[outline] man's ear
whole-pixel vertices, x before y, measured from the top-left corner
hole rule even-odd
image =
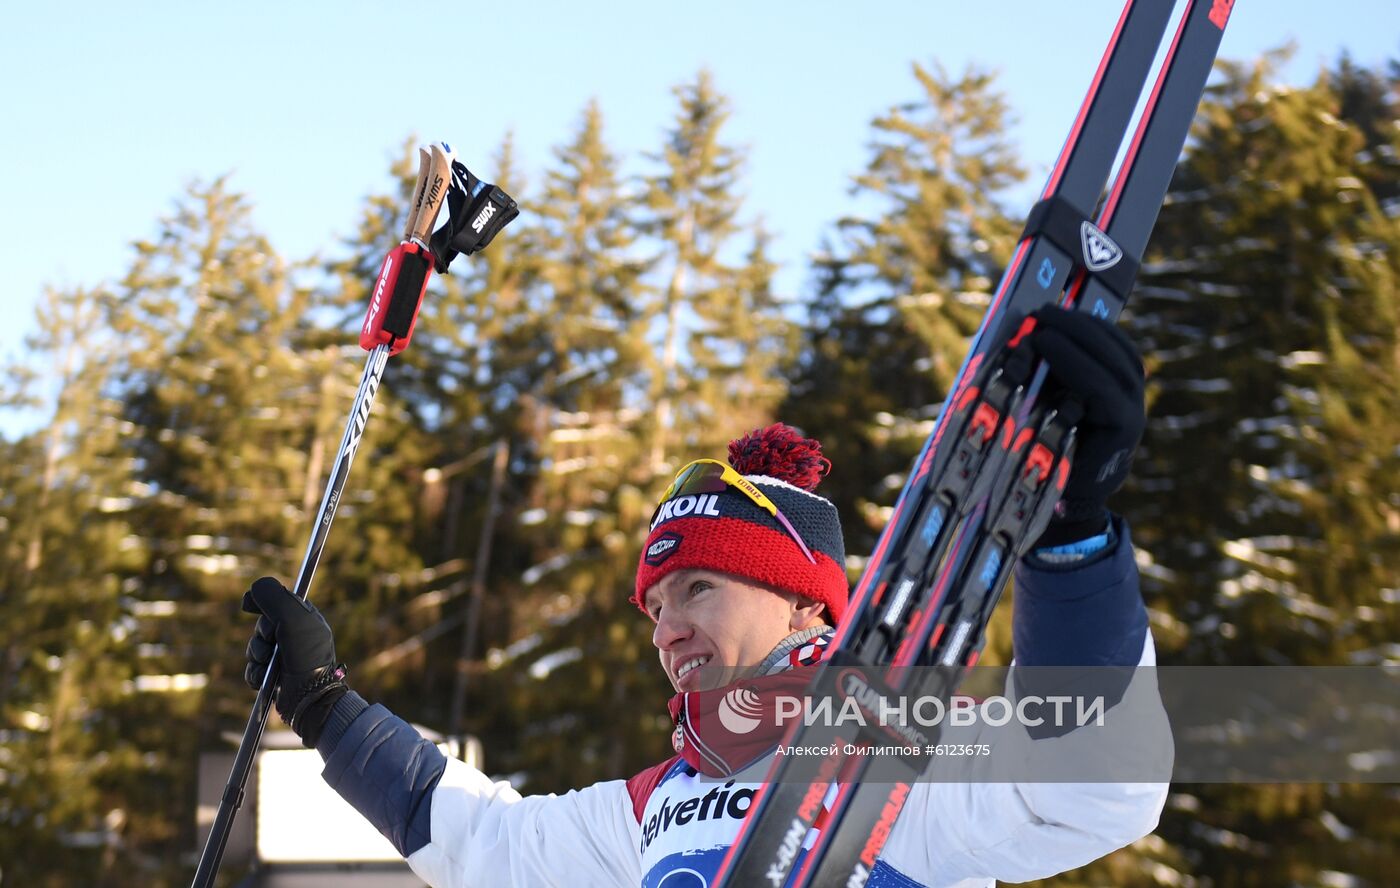
[[[826,606],[822,603],[799,596],[794,595],[791,599],[793,610],[790,620],[790,631],[799,631],[818,624],[826,624],[825,616]]]

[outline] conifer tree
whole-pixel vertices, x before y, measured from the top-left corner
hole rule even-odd
[[[772,373],[786,343],[761,231],[745,256],[737,222],[738,156],[719,139],[727,104],[703,74],[697,82],[676,89],[681,108],[659,159],[664,169],[646,181],[643,212],[639,214],[615,158],[604,146],[600,110],[590,105],[572,141],[558,151],[540,203],[541,224],[522,233],[538,250],[538,286],[526,290],[538,321],[535,352],[544,371],[531,395],[535,450],[521,453],[520,545],[530,552],[530,564],[517,572],[520,615],[497,653],[512,665],[500,665],[501,698],[516,701],[515,712],[499,712],[517,748],[507,766],[530,774],[530,787],[550,790],[635,771],[664,753],[666,732],[658,703],[666,694],[644,619],[627,602],[650,507],[667,465],[654,459],[682,460],[675,448],[713,456],[739,428],[717,422],[763,424],[782,391]]]
[[[851,554],[869,552],[884,524],[910,462],[931,429],[931,423],[991,297],[990,293],[1014,247],[1019,228],[1003,207],[1007,190],[1026,176],[1007,137],[1008,109],[990,74],[972,68],[955,78],[939,68],[913,65],[919,97],[894,106],[873,121],[869,160],[850,188],[859,212],[842,217],[815,260],[815,294],[791,400],[782,412],[822,439],[837,470],[823,486],[846,518],[847,548]]]
[[[649,400],[654,407],[648,460],[659,475],[689,456],[722,452],[726,443],[771,412],[781,394],[764,381],[772,365],[765,353],[741,354],[745,348],[784,343],[782,322],[768,284],[771,277],[760,231],[747,247],[737,238],[745,226],[740,220],[743,153],[723,140],[722,131],[730,113],[730,102],[716,87],[709,72],[702,70],[694,80],[673,88],[678,108],[664,136],[663,149],[649,158],[660,167],[645,178],[646,229],[657,250],[656,299],[648,311],[656,318],[658,341],[654,342]],[[723,398],[731,398],[738,413],[726,415]]]
[[[1394,448],[1400,437],[1400,307],[1397,303],[1400,242],[1390,196],[1397,193],[1394,82],[1344,64],[1307,87],[1282,86],[1266,60],[1252,65],[1229,64],[1204,103],[1192,144],[1171,188],[1128,320],[1149,365],[1150,422],[1126,504],[1140,552],[1150,560],[1143,584],[1154,612],[1163,663],[1326,665],[1381,662],[1398,626],[1393,603],[1400,566],[1400,455]],[[1395,861],[1394,794],[1380,786],[1177,786],[1158,834],[1172,845],[1153,853],[1160,863],[1225,885],[1384,882]]]
[[[0,697],[0,856],[10,877],[30,884],[99,883],[118,846],[143,839],[143,823],[131,802],[147,775],[136,760],[122,709],[128,705],[132,675],[139,670],[139,651],[124,642],[130,617],[120,594],[115,573],[132,529],[125,514],[131,488],[116,442],[122,430],[111,404],[100,393],[115,342],[100,329],[99,293],[47,290],[36,312],[36,333],[26,338],[27,366],[15,368],[46,393],[33,389],[18,402],[52,410],[46,426],[7,443],[0,478]]]
[[[135,243],[132,264],[105,305],[104,321],[121,342],[103,393],[118,404],[124,432],[119,443],[135,484],[128,518],[140,535],[123,557],[119,575],[134,621],[125,643],[145,652],[124,717],[128,743],[151,758],[131,803],[130,831],[146,830],[154,851],[183,851],[193,840],[185,801],[202,739],[246,720],[250,695],[242,683],[240,662],[247,637],[246,619],[238,612],[242,593],[255,575],[284,571],[306,525],[293,504],[302,502],[305,484],[304,443],[310,423],[300,408],[319,393],[320,383],[290,344],[305,323],[306,292],[291,285],[288,268],[253,226],[247,201],[220,180],[191,186],[152,240]]]
[[[1394,477],[1395,358],[1394,223],[1367,182],[1383,178],[1385,146],[1367,143],[1362,127],[1338,117],[1340,103],[1330,75],[1305,88],[1280,87],[1263,64],[1233,67],[1204,108],[1196,143],[1178,175],[1164,209],[1132,323],[1152,370],[1154,402],[1143,458],[1135,471],[1139,523],[1152,529],[1144,543],[1170,572],[1151,583],[1180,596],[1178,616],[1192,628],[1183,655],[1200,660],[1335,662],[1372,634],[1365,626],[1347,626],[1347,613],[1357,606],[1374,605],[1385,584],[1392,506],[1385,492]]]
[[[549,320],[547,356],[551,364],[542,383],[542,395],[558,409],[569,412],[618,411],[636,398],[643,380],[641,365],[648,350],[640,334],[642,276],[648,264],[639,257],[637,216],[618,158],[605,142],[603,113],[595,99],[587,105],[571,142],[554,150],[556,168],[549,171],[538,204],[539,227],[534,230],[542,258],[539,312]]]
[[[502,676],[520,712],[515,717],[532,738],[512,760],[531,775],[531,786],[550,789],[619,776],[654,753],[653,709],[627,706],[629,700],[661,699],[658,682],[640,664],[649,665],[652,651],[627,600],[646,517],[640,504],[652,479],[644,460],[643,398],[649,357],[644,257],[640,253],[637,209],[615,154],[605,144],[602,112],[594,101],[585,108],[572,140],[557,149],[538,204],[539,225],[525,232],[537,249],[540,285],[533,292],[541,375],[532,394],[538,438],[519,515],[521,544],[531,553],[530,564],[519,576],[521,598],[547,619],[517,619],[514,636],[539,640]],[[565,732],[529,730],[530,724],[575,725]]]
[[[783,317],[783,305],[772,284],[777,267],[767,254],[772,237],[760,223],[751,230],[752,242],[741,262],[729,276],[729,282],[695,303],[697,323],[690,342],[696,401],[705,408],[693,421],[702,429],[719,426],[723,434],[700,437],[709,452],[723,453],[728,440],[771,422],[776,408],[788,391],[782,368],[796,347],[796,327]]]

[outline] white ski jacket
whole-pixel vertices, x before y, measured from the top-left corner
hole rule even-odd
[[[680,758],[669,760],[630,779],[606,781],[561,795],[525,796],[461,762],[447,759],[382,706],[370,706],[352,692],[338,705],[318,747],[327,761],[324,778],[388,836],[418,875],[437,888],[524,888],[528,886],[706,888],[732,842],[771,759],[764,758],[724,783],[698,774]],[[922,886],[982,886],[1041,878],[1086,864],[1151,832],[1166,800],[1167,783],[920,782],[914,785],[867,884],[872,888]],[[1156,665],[1125,527],[1119,525],[1112,549],[1082,565],[1025,566],[1018,575],[1015,628],[1018,659],[1036,665]],[[1126,742],[1111,745],[1117,755],[1143,759],[1115,764],[1143,774],[1170,774],[1170,743],[1136,744],[1132,737],[1170,735],[1152,670],[1136,671],[1121,702],[1108,708],[1095,742],[1118,733]],[[1048,760],[1082,740],[1083,731],[1034,740],[1023,732],[1000,732],[993,756],[1019,756],[1018,761]],[[939,742],[976,744],[986,728],[948,728]],[[1010,680],[1005,696],[1016,699]]]

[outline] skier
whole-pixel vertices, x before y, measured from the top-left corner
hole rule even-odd
[[[724,730],[713,716],[731,683],[792,675],[820,659],[848,604],[844,546],[837,510],[814,490],[828,464],[816,444],[784,426],[773,426],[731,443],[728,463],[701,461],[685,467],[660,501],[639,561],[633,601],[651,617],[660,662],[677,693],[670,702],[677,755],[626,780],[605,781],[563,795],[523,796],[459,761],[449,760],[405,722],[350,690],[323,615],[270,577],[253,583],[243,608],[260,616],[248,648],[247,681],[259,688],[276,642],[283,667],[276,708],[305,744],[322,753],[325,779],[384,834],[420,876],[434,886],[707,886],[733,842],[782,734],[767,727],[742,735]],[[1127,527],[1104,503],[1123,483],[1145,423],[1142,361],[1120,329],[1087,315],[1049,307],[1038,311],[1036,331],[1021,344],[1049,362],[1050,382],[1083,404],[1076,457],[1060,511],[1016,573],[1013,639],[1017,666],[1151,666],[1155,660]],[[1151,832],[1167,796],[1163,782],[919,782],[913,788],[870,877],[869,886],[968,886],[1043,878],[1090,862]],[[1109,706],[1106,719],[1165,734],[1167,724],[1153,687],[1147,704]]]

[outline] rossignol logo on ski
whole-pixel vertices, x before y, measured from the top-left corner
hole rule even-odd
[[[1102,271],[1114,266],[1122,259],[1123,253],[1120,247],[1100,229],[1088,221],[1083,221],[1080,229],[1085,267],[1092,272]]]
[[[483,230],[485,226],[495,213],[496,210],[494,206],[488,204],[477,216],[471,223],[471,227],[476,233],[480,234]]]
[[[1212,8],[1208,16],[1209,20],[1217,27],[1223,30],[1228,22],[1235,0],[1213,0]]]
[[[660,565],[676,551],[683,539],[679,533],[668,532],[648,546],[645,555],[645,563],[654,567]]]

